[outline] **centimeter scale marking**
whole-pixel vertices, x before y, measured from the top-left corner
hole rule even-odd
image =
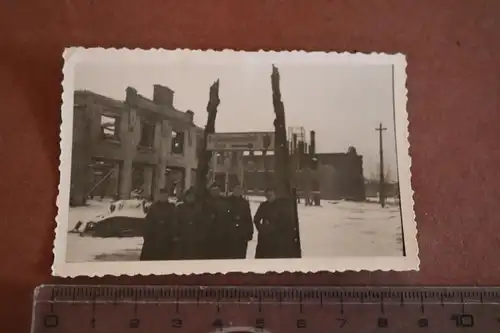
[[[181,287],[159,286],[41,286],[35,292],[32,329],[33,333],[139,332],[192,333],[238,332],[291,333],[370,332],[374,331],[389,332],[500,332],[500,288],[378,287],[199,287],[189,286]]]

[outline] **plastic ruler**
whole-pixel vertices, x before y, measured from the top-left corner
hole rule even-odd
[[[34,296],[32,333],[88,333],[92,332],[123,333],[205,333],[228,332],[241,333],[252,332],[291,333],[376,332],[500,332],[500,288],[382,287],[210,287],[188,286],[60,286],[45,285],[36,289]]]

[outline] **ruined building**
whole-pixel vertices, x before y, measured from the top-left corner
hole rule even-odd
[[[292,184],[297,190],[298,194],[302,196],[306,193],[319,193],[321,199],[332,200],[338,200],[343,199],[357,201],[365,201],[365,185],[363,173],[363,159],[352,146],[347,152],[331,153],[315,153],[315,132],[311,130],[307,141],[304,128],[288,128],[290,158],[289,163]],[[261,193],[267,188],[273,185],[274,155],[272,151],[264,152],[257,151],[250,153],[245,153],[242,157],[242,163],[244,171],[244,186],[248,192]],[[226,156],[222,153],[214,153],[213,161],[214,181],[224,188],[226,183],[229,188],[239,183],[237,175],[239,162],[236,155],[232,156]],[[225,173],[228,163],[233,166],[235,172]]]
[[[197,162],[197,146],[202,130],[193,123],[193,111],[177,111],[173,104],[174,92],[166,86],[154,85],[153,100],[141,96],[134,88],[127,87],[125,101],[119,101],[88,91],[75,91],[74,96],[74,115],[71,184],[70,200],[73,205],[83,204],[88,196],[113,197],[123,199],[130,198],[132,191],[139,190],[145,197],[153,199],[157,196],[160,188],[181,191],[192,185],[194,181]]]

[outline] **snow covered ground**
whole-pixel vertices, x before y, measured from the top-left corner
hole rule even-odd
[[[301,201],[299,209],[300,232],[303,257],[368,256],[402,256],[401,214],[398,205],[390,204],[384,208],[377,204],[369,202],[361,203],[342,201],[322,201],[322,207],[306,207]],[[143,241],[142,237],[124,238],[103,238],[81,237],[77,234],[68,234],[66,258],[68,262],[103,261],[131,261],[138,260]],[[72,229],[79,220],[87,219],[108,211],[110,202],[91,201],[87,207],[70,208],[68,229]],[[257,232],[255,231],[254,238],[249,244],[247,258],[254,258],[257,241]],[[252,197],[250,201],[252,212],[254,214],[262,198]]]

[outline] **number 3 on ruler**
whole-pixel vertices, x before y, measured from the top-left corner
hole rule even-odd
[[[172,328],[182,328],[182,324],[183,324],[182,320],[177,318],[173,318],[175,319],[172,319],[172,323],[171,324]]]

